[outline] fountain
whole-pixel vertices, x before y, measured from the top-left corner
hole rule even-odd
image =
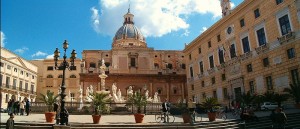
[[[106,91],[105,84],[105,78],[109,77],[105,74],[105,72],[106,68],[104,59],[102,59],[101,63],[102,61],[102,65],[100,66],[100,70],[101,74],[99,76],[101,79],[101,85],[100,89],[102,90],[98,91],[96,92],[98,93],[105,93],[109,94],[110,92],[111,91]]]

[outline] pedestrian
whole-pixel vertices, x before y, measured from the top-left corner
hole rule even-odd
[[[20,103],[20,115],[24,115],[25,107],[25,103],[26,102],[22,101]]]
[[[7,120],[6,125],[6,129],[14,129],[14,119],[13,121],[14,116],[13,113],[10,113],[10,118]]]
[[[196,103],[194,102],[193,101],[190,97],[188,104],[189,111],[190,115],[190,124],[193,125],[195,121],[195,113]]]
[[[27,98],[25,108],[27,116],[29,115],[30,111],[30,103],[28,99]]]
[[[10,99],[7,105],[8,116],[9,115],[10,115],[11,112],[12,114],[12,106],[13,102],[12,104],[12,99]]]
[[[277,108],[276,120],[275,120],[277,124],[277,128],[284,129],[285,127],[286,122],[287,124],[287,118],[285,114],[282,109],[283,108]]]
[[[164,123],[166,123],[166,119],[168,116],[169,118],[168,114],[170,109],[170,102],[169,104],[168,99],[165,99],[165,102],[162,103],[162,110],[164,114]],[[170,119],[167,119],[167,121],[168,120]],[[168,122],[169,122],[170,121],[168,121]]]

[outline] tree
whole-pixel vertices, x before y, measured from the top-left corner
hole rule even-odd
[[[47,91],[46,95],[45,95],[41,93],[40,92],[41,97],[38,99],[40,100],[46,104],[47,106],[48,113],[49,112],[53,112],[53,107],[55,102],[57,101],[57,97],[59,97],[59,95],[54,95],[54,92]]]
[[[92,103],[94,107],[94,114],[96,115],[100,115],[102,112],[107,111],[107,108],[110,108],[106,106],[106,103],[109,103],[111,101],[109,97],[109,94],[107,93],[92,93],[90,97],[92,99]]]
[[[290,93],[289,94],[289,96],[293,98],[297,105],[298,103],[299,105],[300,99],[300,82],[294,84],[290,84],[290,88],[284,88],[284,92]]]
[[[141,113],[141,109],[144,105],[145,107],[147,103],[147,101],[146,97],[139,92],[136,92],[136,93],[130,96],[129,95],[128,103],[132,103],[133,105],[137,107],[137,113]]]
[[[206,98],[205,101],[200,104],[201,106],[202,107],[206,109],[210,112],[214,112],[213,109],[218,107],[220,104],[219,104],[217,99],[215,98]]]
[[[258,104],[257,105],[257,109],[261,110],[259,109],[261,109],[260,106],[261,108],[261,103],[263,103],[265,99],[264,96],[265,95],[255,95],[254,98],[254,103]]]
[[[240,101],[246,105],[247,106],[253,102],[255,98],[250,92],[249,90],[245,95],[245,93],[241,94],[240,99]]]
[[[288,99],[288,95],[287,94],[283,94],[275,93],[273,97],[274,101],[277,102],[279,108],[280,106],[281,108],[281,104],[282,102],[287,100]]]

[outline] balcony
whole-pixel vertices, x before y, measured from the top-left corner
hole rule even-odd
[[[215,68],[213,68],[215,67],[211,68],[207,70],[209,74],[211,74],[215,72]]]
[[[194,79],[193,77],[189,78],[188,77],[188,82],[191,83],[193,83]]]
[[[240,60],[240,58],[239,57],[235,57],[230,60],[226,62],[226,66],[228,66],[239,62]]]
[[[217,66],[218,71],[219,71],[223,70],[226,66],[225,63],[223,63]]]
[[[266,44],[260,46],[256,48],[255,49],[256,53],[259,54],[264,53],[269,50],[269,46],[266,42]]]
[[[280,43],[281,44],[286,43],[284,42],[288,42],[295,39],[295,32],[289,32],[289,33],[278,38],[278,40]]]
[[[240,56],[240,58],[242,61],[247,59],[251,57],[252,57],[252,52],[250,51],[251,52],[244,53],[244,54]]]
[[[203,77],[204,77],[204,73],[201,73],[197,74],[197,75],[199,79]]]

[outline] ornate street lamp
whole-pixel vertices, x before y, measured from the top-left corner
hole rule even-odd
[[[58,118],[57,119],[56,123],[62,125],[67,125],[68,123],[68,116],[69,116],[68,112],[65,107],[65,98],[66,94],[65,92],[66,88],[65,83],[65,71],[68,67],[69,70],[73,70],[74,66],[75,68],[74,61],[76,58],[76,54],[77,54],[74,48],[71,54],[70,61],[70,65],[66,60],[67,56],[66,55],[66,51],[68,48],[68,43],[66,39],[63,44],[64,53],[63,60],[59,66],[57,64],[59,56],[60,58],[60,53],[58,47],[54,52],[55,69],[58,69],[63,70],[63,74],[61,87],[61,91],[60,96],[61,100],[60,113]]]

